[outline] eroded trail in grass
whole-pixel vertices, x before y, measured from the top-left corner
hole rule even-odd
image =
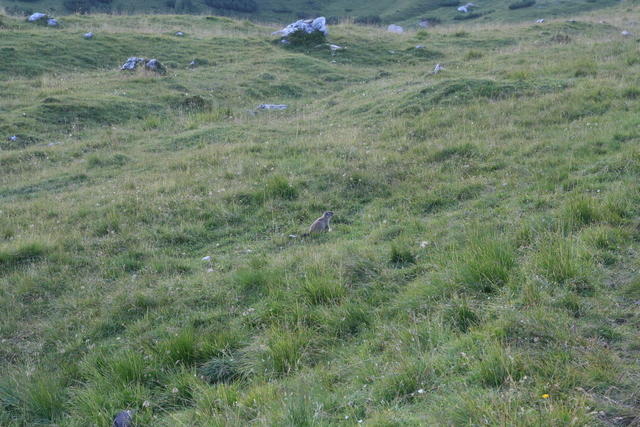
[[[322,425],[366,423],[373,425],[628,425],[637,421],[640,280],[638,276],[640,140],[637,40],[619,36],[620,28],[585,17],[579,21],[389,35],[372,28],[341,26],[333,28],[330,41],[348,47],[334,56],[327,49],[291,50],[267,42],[270,29],[224,19],[153,17],[140,32],[128,33],[131,17],[69,17],[66,29],[54,32],[11,21],[10,29],[0,30],[0,52],[10,52],[15,69],[0,63],[0,136],[0,340],[0,424],[108,425],[118,409],[133,408],[140,425]],[[157,57],[169,66],[168,76],[122,75],[116,65],[131,54]],[[328,208],[335,212],[332,233],[308,239],[299,237],[314,218]],[[250,112],[263,101],[290,104],[286,112]],[[87,24],[102,25],[94,43],[80,38]],[[170,34],[188,24],[192,30],[181,40]],[[624,22],[625,10],[611,12],[611,23]],[[42,55],[41,46],[59,46],[58,55]],[[437,61],[446,68],[435,76],[431,72]],[[191,71],[186,65],[196,57],[201,65]]]

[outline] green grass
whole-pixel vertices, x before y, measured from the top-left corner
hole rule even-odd
[[[37,11],[45,11],[60,15],[79,12],[126,14],[139,13],[170,13],[227,15],[264,21],[288,23],[294,20],[324,15],[333,20],[349,19],[358,22],[376,24],[401,23],[416,28],[419,21],[427,19],[432,23],[450,23],[456,20],[469,20],[489,22],[500,21],[528,21],[533,22],[541,16],[548,19],[566,16],[586,11],[599,9],[614,5],[615,1],[572,0],[561,4],[540,0],[533,5],[528,1],[497,0],[485,5],[480,3],[473,13],[465,14],[456,11],[457,7],[464,2],[436,0],[419,1],[415,0],[401,0],[392,4],[379,0],[363,0],[320,2],[312,2],[301,0],[258,0],[254,1],[178,0],[164,1],[156,0],[114,1],[84,0],[4,0],[0,5],[15,14]],[[250,7],[232,7],[242,3],[251,4]],[[189,34],[188,27],[184,27],[185,32]]]
[[[640,279],[637,274],[640,245],[639,88],[632,76],[640,73],[636,37],[621,37],[639,7],[629,3],[575,17],[577,22],[548,18],[546,24],[491,24],[482,17],[468,23],[395,35],[378,28],[347,23],[333,26],[327,41],[347,48],[332,53],[326,45],[291,48],[273,42],[272,27],[228,19],[199,16],[65,16],[62,29],[33,26],[11,16],[0,19],[0,273],[0,425],[109,426],[118,410],[133,409],[137,426],[341,425],[543,425],[632,425],[637,419]],[[119,65],[131,55],[156,57],[167,66],[167,75],[119,72]],[[335,212],[330,233],[302,238],[310,223],[327,209]],[[391,19],[409,10],[402,1],[389,13],[372,4],[368,13]],[[255,111],[261,103],[287,103],[287,111]],[[541,2],[513,13],[539,13]],[[97,33],[93,41],[81,38],[88,29]],[[365,3],[353,2],[354,16]],[[432,75],[436,62],[446,69]]]

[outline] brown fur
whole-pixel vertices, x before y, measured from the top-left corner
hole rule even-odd
[[[333,215],[333,212],[327,211],[319,218],[314,221],[310,227],[309,231],[306,235],[314,233],[331,231],[330,225],[330,221]]]

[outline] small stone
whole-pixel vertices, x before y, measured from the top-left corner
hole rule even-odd
[[[444,70],[444,67],[440,64],[436,64],[436,65],[433,71],[433,74],[437,74],[441,71]]]
[[[59,22],[55,19],[53,18],[49,18],[47,21],[47,25],[51,27],[57,27],[59,26]]]
[[[189,68],[193,68],[192,69],[198,66],[198,64],[196,60],[192,60],[189,64]]]
[[[399,34],[404,33],[404,28],[398,25],[392,24],[387,27],[387,31],[393,33]]]
[[[132,416],[133,412],[129,410],[125,410],[127,411],[122,411],[117,414],[114,418],[113,423],[113,427],[131,427],[133,422]]]
[[[625,30],[621,32],[621,35],[626,37],[627,36],[633,35],[632,34],[632,33],[626,30]]]
[[[206,256],[201,259],[203,261],[209,261],[211,260],[211,256]]]
[[[145,400],[142,405],[145,408],[147,408],[151,406],[151,402],[147,400]]]
[[[420,389],[416,392],[419,394],[421,394],[425,393],[425,390],[424,389]]]
[[[471,9],[472,8],[476,6],[474,3],[468,3],[465,5],[461,6],[457,8],[457,11],[463,13],[468,13]]]
[[[177,394],[179,392],[178,388],[174,387],[172,390],[173,395],[174,394]]]
[[[423,45],[417,45],[416,44],[415,49],[423,49],[426,47]]]
[[[538,24],[542,24],[546,21],[543,19],[537,19],[536,22]]]
[[[289,106],[285,104],[260,104],[257,108],[257,109],[262,110],[286,110]]]
[[[12,142],[16,142],[18,140],[18,136],[14,135],[12,136],[11,136],[7,139]]]
[[[427,248],[425,247],[429,246],[430,242],[426,241],[422,241],[419,246],[421,247],[419,248]]]
[[[182,37],[186,34],[185,33],[181,31],[177,31],[175,34],[175,36]]]
[[[299,237],[295,234],[291,234],[287,237],[292,238],[296,238]]]
[[[94,33],[90,32],[86,33],[82,36],[86,39],[92,39],[94,37]]]
[[[207,273],[211,273],[215,271],[214,270],[213,268],[208,268],[207,271]]]
[[[343,50],[344,48],[338,45],[332,44],[329,45],[331,51],[334,52],[338,50]]]

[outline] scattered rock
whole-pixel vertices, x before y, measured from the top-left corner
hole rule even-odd
[[[291,234],[287,237],[294,239],[298,237],[296,234]]]
[[[135,70],[140,63],[144,63],[146,59],[142,58],[136,57],[131,57],[127,59],[127,61],[121,66],[121,70],[127,70],[131,71]]]
[[[47,21],[47,25],[51,27],[57,27],[59,26],[59,22],[54,18],[49,18]]]
[[[49,147],[52,147],[58,145],[59,145],[62,143],[58,141],[53,141],[55,142],[50,142],[46,145]]]
[[[94,33],[90,32],[86,33],[82,36],[86,39],[92,39],[94,37]]]
[[[429,28],[431,25],[429,21],[427,20],[423,20],[418,23],[418,26],[422,28]]]
[[[133,425],[133,421],[132,417],[133,413],[131,410],[125,410],[127,411],[122,411],[117,414],[114,418],[113,425],[113,427],[130,427]]]
[[[332,52],[334,52],[338,50],[343,50],[344,48],[338,45],[332,44],[330,44],[329,47]]]
[[[393,24],[392,24],[387,27],[387,31],[393,33],[400,34],[404,32],[404,31],[403,27]]]
[[[27,19],[27,21],[30,22],[38,23],[47,21],[49,18],[47,14],[46,14],[38,12],[31,14]]]
[[[166,72],[165,67],[156,59],[147,59],[139,57],[131,57],[121,66],[121,70],[126,71],[135,71],[140,64],[144,64],[145,70],[153,71],[162,74]]]
[[[471,10],[471,8],[476,7],[477,6],[473,3],[466,3],[468,4],[458,7],[457,10],[458,12],[467,13]]]
[[[206,256],[201,259],[203,261],[209,261],[211,260],[211,256]]]
[[[18,136],[17,135],[13,135],[8,138],[8,141],[15,142],[18,140]]]
[[[262,110],[286,110],[289,106],[285,104],[260,104],[257,108],[257,109]]]
[[[416,44],[415,49],[423,49],[426,47],[423,45],[417,45]]]
[[[189,64],[189,68],[191,68],[192,69],[197,67],[198,65],[197,61],[196,60],[192,60]]]
[[[546,21],[543,19],[537,19],[536,22],[538,24],[542,24]]]
[[[626,30],[625,30],[621,32],[621,35],[627,37],[627,36],[631,36],[632,34],[632,33]]]
[[[186,34],[185,33],[181,31],[177,31],[175,34],[175,36],[182,37]]]
[[[211,273],[215,271],[214,270],[213,268],[209,268],[208,270],[207,268],[207,273]]]
[[[433,74],[437,74],[441,71],[445,69],[444,68],[441,64],[437,63],[433,71]]]
[[[303,31],[308,34],[318,31],[324,34],[325,36],[328,35],[328,28],[326,24],[326,17],[319,17],[312,20],[299,20],[286,26],[286,27],[278,31],[272,33],[272,35],[282,36],[286,37],[298,31]]]
[[[145,69],[162,74],[166,72],[166,70],[164,66],[156,59],[151,59],[147,61],[145,65]]]

